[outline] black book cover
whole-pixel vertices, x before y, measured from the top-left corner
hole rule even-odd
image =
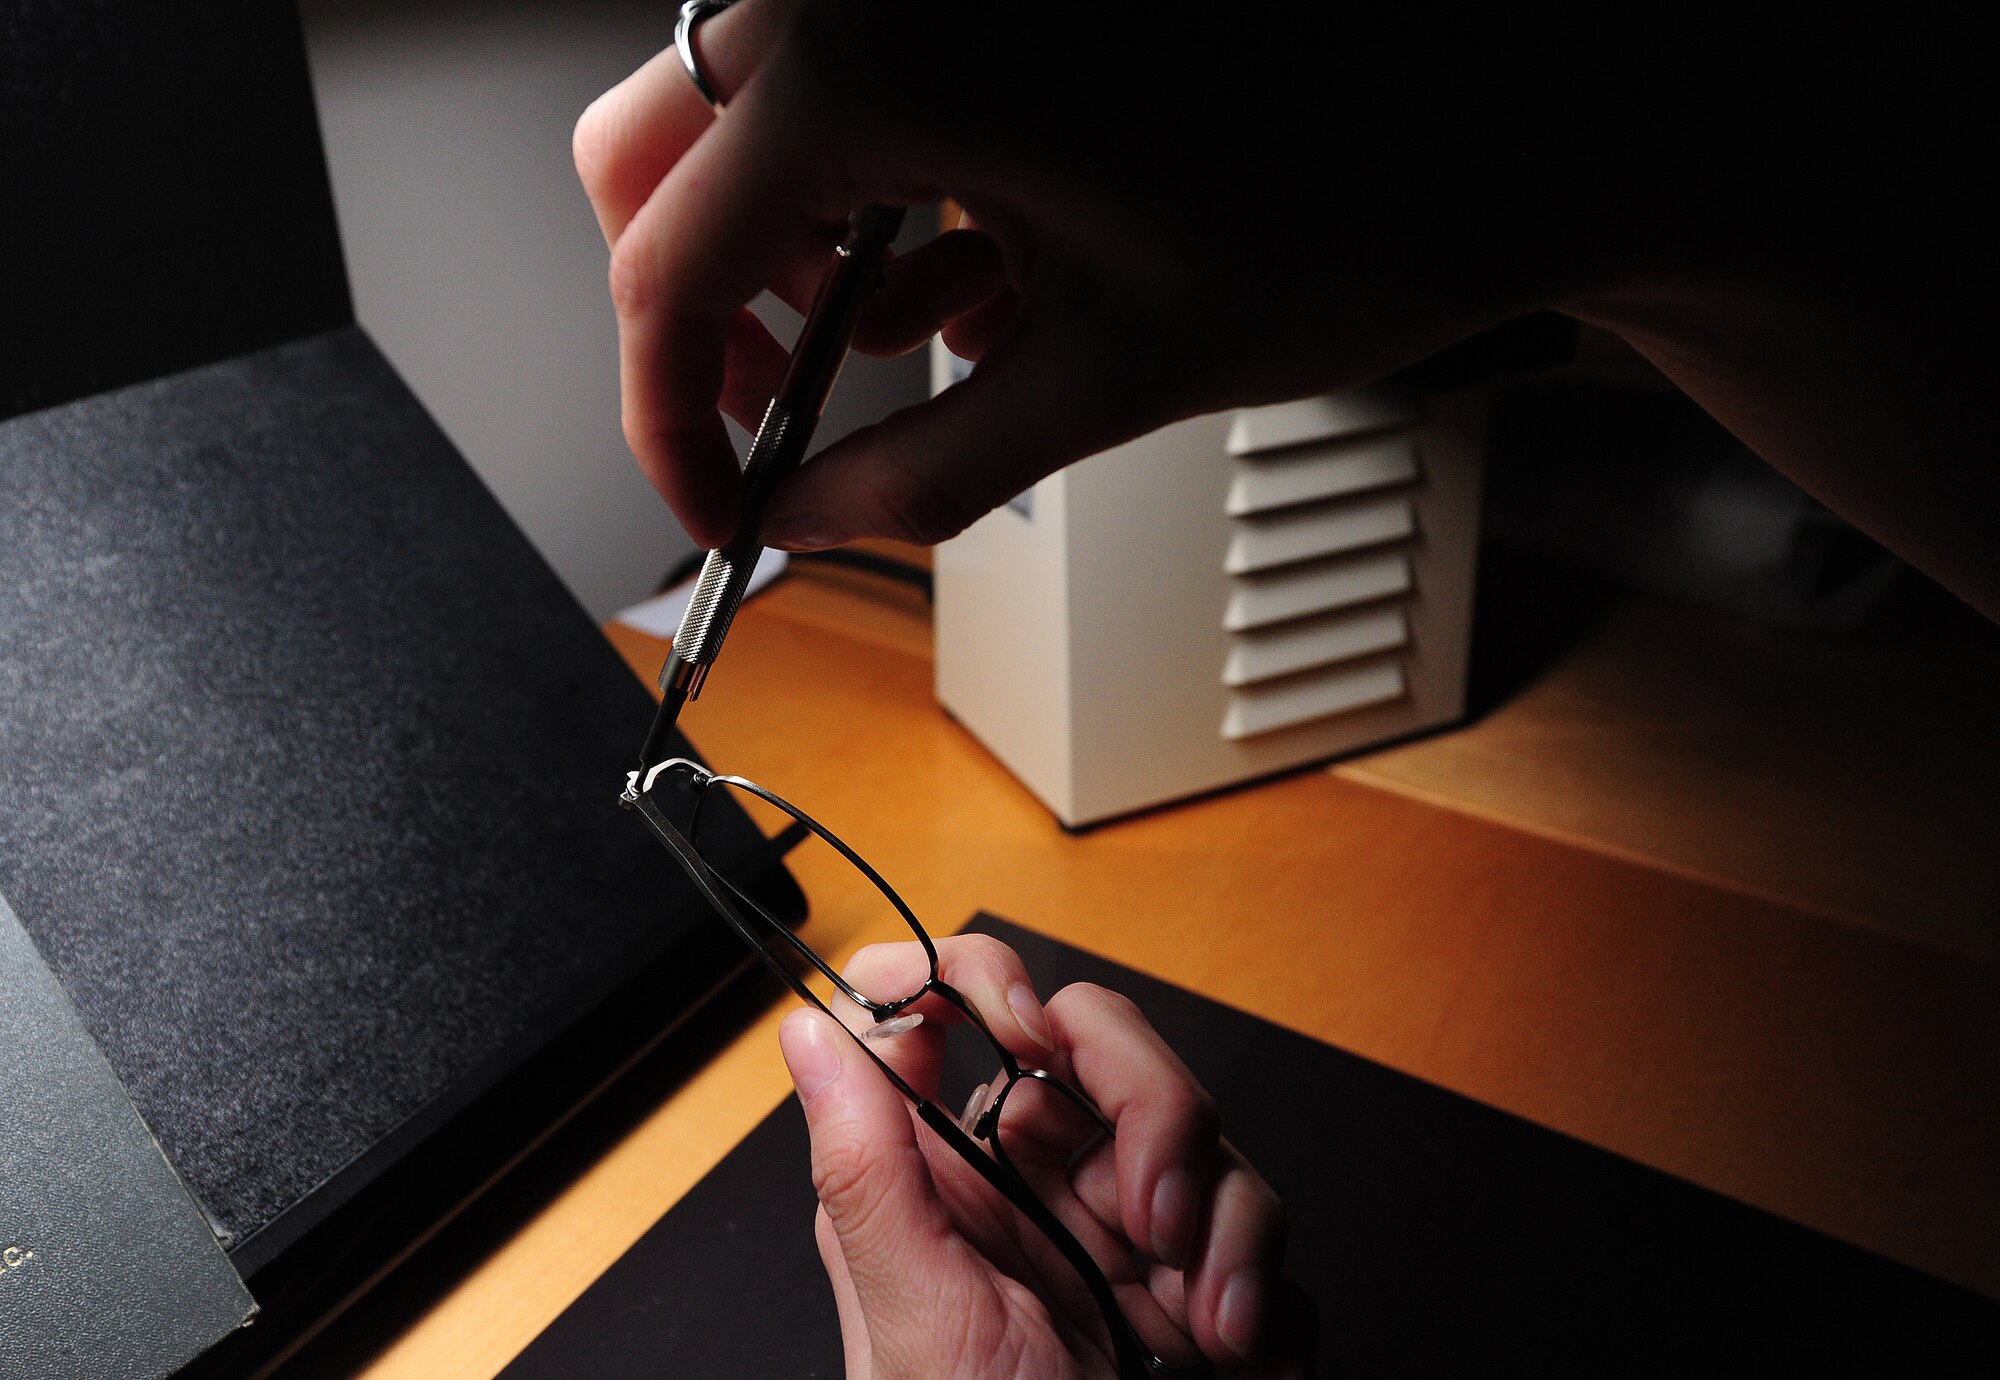
[[[255,1307],[210,1230],[29,939],[0,897],[0,1003],[9,1031],[7,1055],[0,1062],[0,1339],[0,1376],[117,1376],[125,1380],[165,1377],[248,1319]]]

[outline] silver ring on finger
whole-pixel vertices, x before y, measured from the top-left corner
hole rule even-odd
[[[698,52],[696,31],[700,24],[729,8],[737,0],[687,0],[680,8],[674,32],[674,42],[685,70],[696,91],[713,112],[720,114],[724,107],[724,102],[707,72]]]

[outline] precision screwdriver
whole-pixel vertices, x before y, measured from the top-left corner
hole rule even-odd
[[[640,752],[639,789],[661,755],[685,702],[698,697],[740,605],[762,549],[762,510],[773,489],[801,463],[832,387],[849,350],[860,311],[877,283],[888,248],[904,221],[904,208],[869,204],[856,212],[819,285],[777,394],[767,408],[748,455],[742,477],[742,508],[736,532],[727,544],[708,553],[659,680],[663,700]]]

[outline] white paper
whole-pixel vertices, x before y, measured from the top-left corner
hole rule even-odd
[[[616,621],[655,637],[671,640],[677,632],[693,593],[698,576],[662,594],[625,609],[614,615]],[[766,548],[761,554],[748,582],[745,597],[750,597],[769,584],[787,567],[788,555],[783,552]]]

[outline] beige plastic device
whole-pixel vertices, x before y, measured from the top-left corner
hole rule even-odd
[[[1461,718],[1464,710],[1487,391],[1476,389],[1435,398],[1375,389],[1192,419],[1089,459],[1051,477],[936,550],[936,689],[940,702],[1068,826],[1080,826],[1372,746]]]

